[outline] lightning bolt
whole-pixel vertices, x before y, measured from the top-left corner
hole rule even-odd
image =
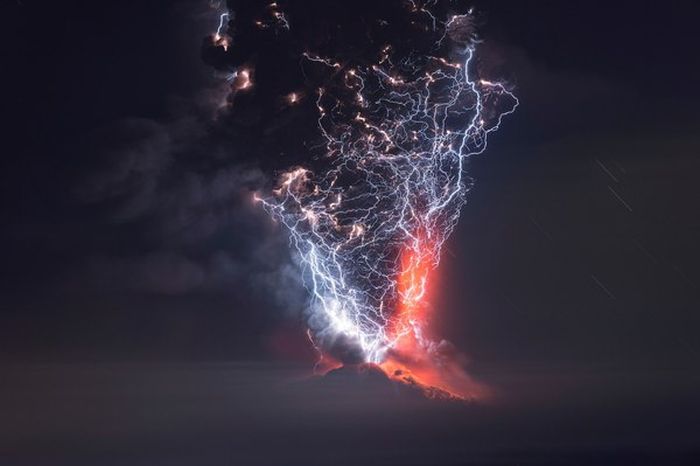
[[[438,54],[452,24],[467,21],[471,12],[441,22],[426,8],[433,3],[408,2],[412,11],[428,19],[429,29],[438,33],[433,55],[394,57],[392,45],[384,46],[375,64],[355,64],[309,52],[303,53],[304,66],[316,66],[327,71],[329,83],[317,91],[318,130],[322,139],[321,154],[316,163],[291,168],[281,174],[273,192],[254,197],[289,232],[291,243],[299,256],[305,281],[311,296],[309,325],[315,337],[308,336],[319,351],[327,341],[341,336],[354,342],[367,362],[380,363],[408,334],[423,345],[429,345],[424,330],[426,320],[423,311],[430,272],[438,266],[443,245],[454,229],[472,183],[465,170],[468,159],[487,150],[489,135],[498,130],[504,118],[515,111],[520,102],[504,83],[476,78],[477,44],[472,40],[449,58]]]

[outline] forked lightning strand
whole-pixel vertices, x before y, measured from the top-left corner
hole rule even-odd
[[[374,66],[343,64],[341,60],[305,53],[303,66],[327,67],[329,85],[317,91],[318,127],[324,140],[319,164],[326,168],[295,167],[283,173],[272,195],[257,198],[271,215],[287,227],[304,269],[305,281],[312,295],[310,326],[316,338],[322,341],[342,336],[356,343],[367,362],[380,363],[403,336],[410,333],[421,342],[423,321],[416,314],[426,290],[427,272],[438,265],[442,245],[454,229],[471,183],[464,170],[468,158],[485,151],[489,134],[497,130],[503,117],[515,111],[519,100],[501,83],[474,78],[476,46],[471,40],[450,58],[438,56],[414,56],[400,60],[392,56],[392,46],[384,47]],[[445,29],[434,49],[437,53],[453,19],[441,25]]]

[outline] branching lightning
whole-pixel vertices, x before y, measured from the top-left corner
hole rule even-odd
[[[219,23],[216,31],[213,38],[215,44],[222,46],[227,51],[229,44],[229,38],[224,34],[221,33],[229,19],[229,13],[222,13],[219,17]]]
[[[325,67],[329,84],[318,90],[315,100],[318,113],[318,130],[322,138],[322,168],[296,166],[282,173],[274,190],[268,195],[255,195],[265,209],[289,231],[293,246],[298,253],[311,297],[309,339],[320,349],[324,342],[341,336],[358,346],[366,362],[381,363],[401,339],[409,335],[422,344],[429,345],[424,335],[425,319],[421,312],[427,290],[428,273],[438,266],[442,247],[454,229],[472,182],[465,172],[468,158],[486,151],[489,135],[498,129],[504,117],[514,112],[520,102],[504,84],[477,78],[475,40],[454,41],[459,50],[440,54],[441,44],[451,33],[450,28],[469,20],[469,14],[453,16],[442,22],[427,9],[431,2],[410,1],[410,9],[428,20],[428,27],[436,33],[435,55],[395,57],[390,43],[383,47],[374,64],[343,63],[342,59],[320,56],[309,51],[303,55],[302,66]]]

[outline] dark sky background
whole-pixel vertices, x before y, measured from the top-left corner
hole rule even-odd
[[[2,214],[0,233],[0,464],[17,465],[451,464],[690,464],[700,456],[700,342],[700,208],[700,120],[698,8],[691,2],[477,1],[484,71],[512,82],[522,105],[469,168],[477,181],[441,264],[434,301],[436,330],[469,356],[469,373],[498,392],[498,400],[489,406],[455,407],[387,395],[380,380],[310,382],[300,378],[314,363],[299,317],[306,300],[283,235],[249,200],[249,191],[268,177],[258,147],[233,137],[212,120],[226,92],[201,57],[202,39],[214,29],[219,17],[206,2],[48,2],[17,0],[2,5]]]

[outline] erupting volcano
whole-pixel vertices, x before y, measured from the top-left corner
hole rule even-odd
[[[377,364],[392,378],[426,388],[427,394],[443,390],[460,397],[481,397],[485,392],[461,370],[450,344],[431,337],[427,302],[430,278],[439,263],[442,246],[453,231],[472,183],[465,172],[468,158],[486,151],[488,138],[519,103],[505,84],[480,77],[476,57],[478,46],[472,12],[454,13],[438,8],[438,1],[390,2],[390,16],[367,21],[370,50],[333,55],[344,35],[305,45],[304,34],[294,37],[295,14],[283,11],[284,4],[271,3],[250,26],[270,34],[272,39],[304,44],[298,62],[304,89],[285,94],[287,105],[296,105],[304,95],[314,105],[318,140],[308,142],[308,160],[278,172],[277,181],[270,191],[256,193],[255,198],[289,232],[311,299],[308,310],[309,337],[328,362]],[[233,95],[253,88],[253,64],[243,63],[229,72]],[[236,26],[231,26],[231,37],[224,37],[223,20],[212,41],[227,52],[236,49]],[[245,73],[245,87],[240,85],[240,74]]]

